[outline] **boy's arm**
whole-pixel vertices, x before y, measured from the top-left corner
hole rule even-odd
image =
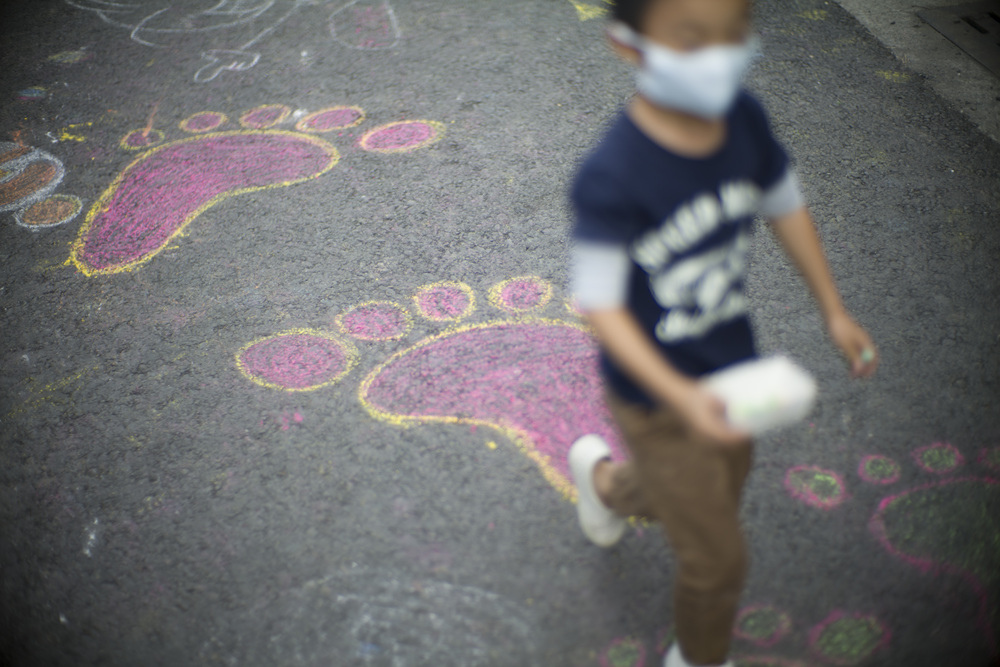
[[[868,334],[848,315],[833,281],[817,232],[807,208],[802,206],[789,213],[771,219],[771,228],[787,254],[801,273],[815,298],[826,323],[830,336],[849,361],[853,376],[868,377],[874,373],[878,363],[877,351]]]
[[[586,316],[606,351],[619,367],[656,400],[675,408],[692,428],[722,445],[738,445],[749,441],[748,434],[732,429],[726,421],[724,404],[711,394],[703,390],[695,380],[677,371],[650,339],[633,314],[624,307],[612,307],[587,311]]]

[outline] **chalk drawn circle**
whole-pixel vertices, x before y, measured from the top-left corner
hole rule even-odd
[[[830,663],[841,665],[855,665],[865,660],[878,649],[888,644],[891,634],[881,622],[873,615],[857,613],[847,613],[839,610],[831,613],[827,618],[812,629],[810,633],[809,643],[814,652]]]
[[[920,448],[913,452],[913,457],[918,466],[928,472],[939,474],[950,472],[965,462],[958,449],[947,443],[935,443]]]
[[[382,341],[400,339],[408,333],[412,325],[409,313],[399,305],[391,302],[372,301],[353,306],[336,317],[336,322],[341,332],[361,340]]]
[[[859,464],[858,470],[858,474],[861,479],[870,483],[885,485],[894,483],[899,479],[901,472],[900,465],[894,460],[886,456],[880,455],[867,455],[862,458]]]
[[[840,476],[835,472],[816,466],[803,465],[791,468],[787,471],[784,482],[785,487],[792,497],[814,507],[821,509],[831,509],[841,504],[846,498],[845,484]]]
[[[23,210],[16,212],[14,216],[17,224],[30,229],[39,229],[57,226],[72,220],[82,209],[83,204],[79,197],[73,195],[55,194],[32,204]]]
[[[237,367],[248,379],[265,387],[290,391],[309,391],[334,384],[348,374],[354,365],[356,354],[354,350],[340,341],[318,331],[301,329],[281,333],[255,340],[242,348],[236,355]]]
[[[48,89],[40,86],[34,86],[18,91],[17,96],[17,100],[22,101],[33,102],[38,101],[44,98],[48,95]]]
[[[995,471],[1000,472],[1000,447],[994,447],[992,448],[983,448],[980,452],[978,458],[978,462],[982,465]]]
[[[125,135],[120,143],[120,147],[126,150],[138,151],[153,147],[162,143],[165,139],[165,135],[162,131],[155,129],[141,129],[139,130],[134,130]]]
[[[212,131],[220,127],[228,121],[227,117],[224,113],[207,111],[196,113],[183,120],[179,123],[179,127],[184,131],[191,133],[203,133]]]
[[[568,312],[574,316],[578,317],[582,317],[584,313],[583,309],[579,305],[578,299],[574,296],[565,302],[565,305]]]
[[[491,288],[488,297],[491,304],[500,309],[513,314],[521,314],[537,310],[548,304],[552,297],[552,285],[536,276],[526,276],[509,279],[500,283]]]
[[[791,620],[788,614],[770,605],[754,605],[745,608],[739,612],[736,619],[733,632],[734,636],[751,642],[762,647],[768,647],[774,645],[787,635],[791,628]]]
[[[360,148],[372,152],[387,153],[406,152],[427,146],[437,141],[442,135],[444,131],[444,124],[435,121],[419,120],[409,120],[390,123],[374,128],[363,135],[359,141]]]
[[[244,113],[239,120],[241,126],[251,129],[266,129],[275,126],[282,122],[290,115],[292,111],[290,107],[283,105],[272,104],[268,105],[263,105],[252,109]]]
[[[93,57],[92,53],[81,49],[81,50],[64,51],[51,55],[47,60],[61,64],[74,64],[88,60]]]
[[[322,133],[340,129],[345,129],[359,125],[365,118],[365,112],[358,106],[337,106],[311,113],[302,118],[295,126],[296,130],[314,133]]]
[[[641,666],[645,664],[646,650],[644,643],[639,639],[632,637],[625,637],[614,640],[602,653],[600,657],[600,663],[602,667],[630,667]]]
[[[417,310],[423,317],[429,320],[441,322],[456,322],[463,319],[473,312],[475,305],[475,297],[473,291],[468,285],[458,282],[443,281],[420,287],[413,297]]]
[[[218,633],[203,650],[202,658],[227,656],[232,664],[265,664],[292,667],[323,665],[411,665],[480,667],[541,664],[537,614],[523,604],[487,590],[420,577],[401,575],[399,571],[367,570],[360,564],[271,595],[262,608],[243,611],[232,621],[233,627],[251,628],[246,634]]]

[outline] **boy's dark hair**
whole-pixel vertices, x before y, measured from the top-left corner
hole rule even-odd
[[[611,11],[613,19],[621,22],[627,25],[637,32],[641,32],[642,25],[644,17],[649,7],[654,0],[614,0]]]

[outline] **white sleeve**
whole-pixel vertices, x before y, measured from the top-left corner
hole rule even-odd
[[[797,176],[793,169],[788,168],[783,176],[763,194],[760,204],[760,213],[769,220],[774,220],[790,213],[802,207],[805,203]]]
[[[606,242],[578,241],[573,244],[571,257],[572,271],[572,289],[580,309],[585,311],[622,306],[626,304],[631,273],[633,266],[626,245]]]

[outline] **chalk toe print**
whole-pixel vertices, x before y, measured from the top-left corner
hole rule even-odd
[[[603,399],[596,343],[587,328],[577,319],[545,317],[548,312],[566,315],[565,305],[552,303],[553,289],[547,281],[532,275],[500,282],[489,291],[486,321],[466,322],[476,312],[477,300],[473,289],[462,282],[444,281],[418,287],[409,304],[375,300],[346,308],[332,321],[335,329],[327,338],[371,344],[382,342],[405,346],[368,373],[359,386],[359,400],[373,418],[404,427],[433,421],[490,428],[505,437],[537,466],[545,479],[568,499],[575,500],[575,488],[570,481],[565,459],[570,445],[583,434],[598,433],[610,443],[617,459],[622,457],[622,447]],[[344,376],[332,370],[345,368],[341,361],[304,375],[302,358],[315,355],[316,340],[292,337],[302,334],[279,334],[244,347],[236,357],[242,373],[257,383],[271,388],[298,391],[327,386]],[[418,320],[424,332],[438,324],[449,327],[415,342],[408,342]],[[275,349],[280,336],[281,354],[258,354],[257,345]],[[312,330],[311,336],[328,335]],[[325,350],[334,344],[322,342]]]
[[[917,448],[912,452],[910,469],[889,456],[873,454],[862,457],[856,473],[861,482],[890,488],[906,476],[909,487],[892,493],[881,500],[868,522],[869,532],[887,552],[928,575],[956,577],[965,582],[975,599],[977,622],[989,649],[996,655],[997,645],[994,630],[1000,620],[1000,602],[996,593],[1000,585],[1000,511],[1000,479],[997,475],[996,449],[980,449],[973,472],[966,469],[966,459],[957,446],[940,442]],[[786,487],[792,497],[812,507],[831,510],[849,498],[844,479],[835,472],[814,466],[796,466],[786,473]],[[836,626],[856,625],[854,632],[864,634],[864,627],[873,627],[869,622],[843,617],[830,622]],[[814,646],[835,646],[819,632]],[[832,662],[852,665],[851,654],[845,653]]]
[[[14,221],[22,227],[37,230],[63,224],[74,218],[82,208],[82,202],[76,196],[52,194],[62,181],[65,171],[62,161],[49,153],[32,147],[10,142],[0,142],[0,212],[13,212]]]
[[[164,131],[150,127],[130,131],[120,142],[121,148],[142,153],[118,175],[89,210],[71,252],[70,260],[84,275],[111,274],[135,269],[161,252],[203,212],[230,197],[259,190],[289,186],[314,179],[330,171],[340,160],[339,150],[319,135],[358,126],[367,117],[360,107],[339,105],[307,113],[279,104],[265,104],[246,111],[233,122],[222,112],[202,111],[183,119],[177,126],[189,137],[168,141]],[[429,145],[442,136],[444,125],[432,121],[398,121],[364,132],[356,144],[361,150],[378,153],[408,152]]]

